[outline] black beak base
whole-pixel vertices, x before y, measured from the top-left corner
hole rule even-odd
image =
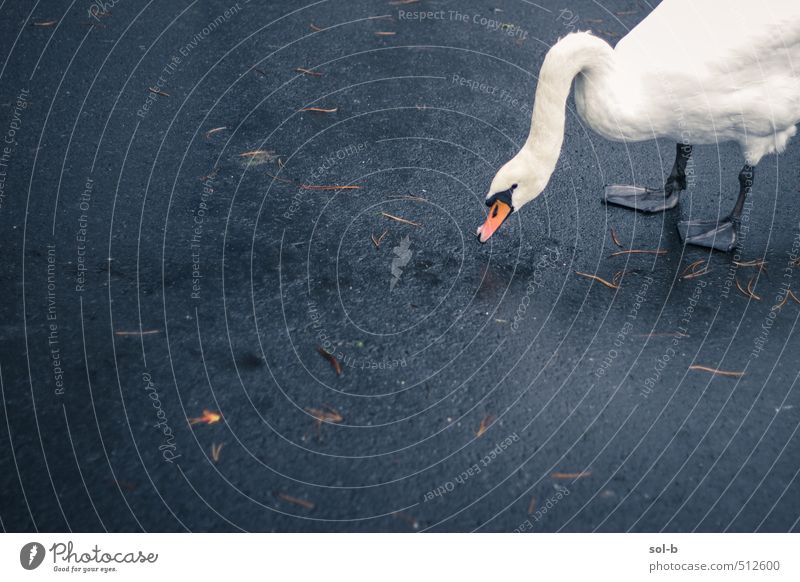
[[[514,209],[512,202],[512,196],[513,188],[497,193],[486,199],[486,205],[490,207],[498,200],[503,202],[508,205],[513,213]]]

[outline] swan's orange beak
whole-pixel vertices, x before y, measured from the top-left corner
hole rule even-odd
[[[484,224],[478,228],[476,233],[481,244],[485,243],[503,223],[511,213],[513,207],[497,198],[491,206],[486,220]]]

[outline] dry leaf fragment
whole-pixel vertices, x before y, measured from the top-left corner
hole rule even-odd
[[[315,504],[308,500],[296,497],[283,493],[279,493],[278,496],[280,499],[287,502],[304,508],[310,510],[314,508]]]
[[[333,368],[337,376],[342,375],[342,368],[340,363],[338,359],[332,354],[327,351],[322,347],[318,346],[317,351],[322,357],[328,361]]]
[[[476,437],[480,437],[486,432],[493,422],[495,418],[493,415],[486,415],[480,422],[479,428],[476,433]]]
[[[208,410],[204,408],[202,416],[195,418],[189,418],[188,420],[190,425],[201,424],[207,424],[209,425],[217,423],[221,421],[222,417],[221,413]]]

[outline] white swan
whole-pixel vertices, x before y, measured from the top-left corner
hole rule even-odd
[[[487,195],[488,219],[477,231],[480,242],[486,242],[509,215],[537,197],[544,190],[556,166],[564,136],[566,101],[574,79],[576,109],[585,122],[600,135],[613,141],[639,141],[665,137],[678,141],[675,165],[662,190],[619,185],[605,186],[605,201],[651,213],[677,206],[680,191],[686,188],[685,167],[693,144],[712,144],[732,140],[739,143],[746,163],[739,175],[740,192],[732,213],[721,221],[682,221],[677,227],[686,242],[728,251],[735,245],[737,225],[746,196],[752,186],[754,166],[767,154],[784,151],[800,120],[800,0],[775,0],[757,3],[748,0],[665,0],[614,47],[588,32],[571,33],[551,47],[541,67],[529,135],[522,149],[496,173]]]

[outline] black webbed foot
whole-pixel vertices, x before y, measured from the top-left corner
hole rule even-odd
[[[678,204],[680,195],[679,191],[672,191],[668,194],[662,189],[655,189],[626,185],[606,185],[604,189],[604,201],[608,204],[612,204],[637,210],[646,213],[655,213],[674,208]]]
[[[712,220],[699,220],[679,221],[677,226],[682,239],[689,244],[711,248],[725,252],[731,251],[735,247],[737,240],[737,228],[735,222],[729,217],[719,222]]]

